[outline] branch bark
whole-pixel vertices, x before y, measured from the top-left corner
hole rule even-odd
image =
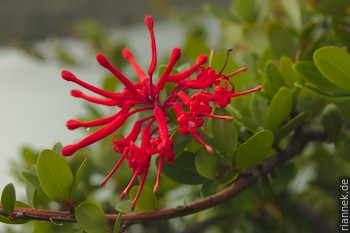
[[[211,196],[186,205],[181,208],[172,208],[157,210],[153,212],[147,213],[124,214],[122,217],[122,225],[127,226],[136,223],[140,223],[165,220],[185,216],[205,210],[229,200],[233,198],[248,188],[261,176],[270,172],[301,152],[310,141],[326,140],[326,135],[322,132],[308,130],[304,129],[305,130],[297,130],[292,137],[288,147],[285,150],[277,152],[276,155],[265,160],[255,167],[242,172],[238,178],[227,188]],[[10,216],[3,212],[1,204],[0,207],[0,215],[7,216],[14,220],[17,219],[38,220],[56,222],[76,222],[75,215],[67,211],[55,211],[36,209],[16,207],[14,211]],[[111,223],[114,223],[118,215],[116,214],[105,214]]]

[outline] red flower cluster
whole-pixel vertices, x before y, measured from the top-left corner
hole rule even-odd
[[[137,176],[142,176],[139,189],[132,203],[133,210],[146,179],[152,155],[158,155],[158,169],[154,192],[158,190],[163,161],[171,163],[174,161],[173,142],[169,130],[170,120],[167,112],[172,108],[175,112],[180,133],[185,135],[192,134],[210,153],[214,149],[206,144],[197,132],[197,128],[203,126],[205,117],[227,120],[232,120],[231,116],[218,116],[212,114],[213,105],[224,108],[230,103],[231,98],[260,90],[262,86],[243,92],[235,93],[229,78],[234,75],[245,70],[244,68],[228,75],[221,74],[222,70],[218,73],[210,67],[203,67],[207,60],[207,55],[199,55],[194,65],[179,73],[175,74],[170,73],[181,56],[181,49],[174,48],[170,57],[170,61],[155,85],[153,75],[156,67],[157,57],[155,38],[153,28],[153,20],[151,16],[145,16],[145,23],[150,33],[152,54],[152,59],[147,74],[142,70],[134,59],[132,53],[126,48],[122,50],[123,57],[131,63],[138,77],[138,82],[133,83],[112,65],[105,56],[100,54],[96,57],[99,64],[107,69],[125,86],[121,92],[116,93],[103,90],[82,81],[68,71],[62,71],[62,77],[67,81],[71,81],[105,98],[88,96],[77,90],[72,90],[71,95],[75,97],[82,98],[93,103],[109,106],[116,106],[121,109],[114,115],[87,122],[82,122],[75,120],[68,120],[67,125],[68,129],[75,129],[79,127],[85,127],[104,126],[77,143],[64,147],[61,153],[65,156],[70,156],[78,150],[116,132],[126,121],[130,116],[142,112],[148,112],[148,116],[136,121],[128,136],[115,135],[113,139],[114,150],[121,154],[119,161],[101,184],[102,187],[126,159],[134,174],[121,196],[122,199],[130,189]],[[174,83],[174,88],[167,97],[161,95],[166,83]],[[189,95],[187,91],[189,88],[193,94]],[[214,86],[213,92],[208,91]],[[136,145],[139,138],[140,146]],[[191,75],[195,77],[190,79]]]

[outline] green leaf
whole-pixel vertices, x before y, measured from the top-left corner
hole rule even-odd
[[[163,167],[162,172],[169,178],[174,181],[178,183],[185,184],[200,184],[204,183],[207,179],[204,177],[198,174],[195,167],[195,154],[185,151],[182,154],[175,158],[174,163],[172,164],[167,163],[163,163]]]
[[[50,150],[43,150],[39,155],[37,165],[37,172],[40,184],[44,192],[47,196],[53,200],[61,202],[65,201],[69,196],[70,191],[73,180],[73,176],[71,171],[67,163],[63,158],[54,152]]]
[[[152,189],[146,186],[145,185],[142,189],[141,193],[136,203],[136,208],[140,210],[145,212],[149,212],[155,210],[157,202],[157,199],[155,194]],[[132,200],[136,197],[137,192],[140,186],[135,186],[130,190],[129,195],[129,199]]]
[[[329,92],[325,91],[322,89],[317,88],[313,86],[303,85],[305,84],[299,83],[295,83],[295,86],[305,90],[314,94],[320,97],[333,102],[340,102],[338,103],[346,102],[350,101],[350,95],[349,93],[341,92]]]
[[[182,153],[189,143],[193,140],[193,136],[189,134],[190,135],[184,135],[180,133],[178,129],[171,135],[171,138],[174,142],[174,151],[175,155],[178,155]]]
[[[119,233],[121,228],[122,218],[122,216],[123,212],[119,212],[118,216],[115,222],[113,230],[113,233]]]
[[[54,152],[60,155],[61,155],[61,150],[62,152],[63,147],[62,143],[59,142],[55,144],[52,149]]]
[[[234,155],[233,163],[237,168],[241,170],[252,167],[256,165],[266,158],[267,155],[272,146],[274,137],[270,131],[266,130],[261,130],[255,134],[242,144],[238,147]]]
[[[227,170],[226,170],[222,176],[218,179],[216,180],[221,184],[228,184],[232,182],[236,179],[237,179],[240,173],[240,171],[236,168],[231,168]]]
[[[273,132],[275,132],[282,123],[290,113],[292,108],[293,100],[293,96],[291,91],[286,87],[281,87],[274,97],[273,98],[267,112],[264,123],[264,128],[269,130]]]
[[[18,219],[16,220],[11,220],[7,217],[2,215],[0,215],[0,222],[7,224],[23,224],[29,222],[29,220]],[[16,200],[15,205],[16,207],[29,208],[30,208],[29,206],[21,202],[17,201]]]
[[[233,153],[237,146],[237,131],[232,121],[219,119],[213,119],[212,122],[212,126],[214,137],[214,142],[216,147],[221,153],[226,161],[230,162],[232,159]],[[230,116],[230,114],[224,109],[220,108],[216,108],[214,112],[215,115],[226,116]]]
[[[295,69],[310,83],[324,92],[330,92],[339,91],[342,90],[327,79],[322,75],[314,64],[314,63],[306,61],[300,61],[295,65]]]
[[[299,73],[295,71],[294,66],[292,59],[286,56],[282,56],[279,61],[279,66],[281,73],[284,78],[285,82],[289,84],[290,86],[294,86],[294,83],[298,81],[300,81],[300,77]]]
[[[131,200],[123,200],[125,201],[121,201],[116,205],[115,209],[120,212],[127,213],[132,213],[133,211],[131,209]],[[137,209],[138,208],[134,209],[137,210]]]
[[[340,112],[338,108],[335,104],[332,103],[325,106],[322,112],[322,124],[325,130],[330,136],[333,140],[337,139],[339,136],[341,132],[343,126],[342,119]]]
[[[218,182],[211,180],[210,180],[206,182],[201,186],[201,196],[203,197],[207,197],[214,194],[215,193],[216,193],[220,184]]]
[[[101,208],[95,204],[93,203],[88,202],[84,202],[79,205],[76,210],[75,216],[76,216],[77,223],[88,233],[109,233],[109,224],[105,214]]]
[[[6,185],[2,192],[1,199],[2,209],[5,213],[10,215],[11,214],[13,213],[16,201],[16,192],[13,184],[11,183],[10,183]]]
[[[210,179],[213,179],[216,175],[217,155],[214,153],[210,153],[204,148],[202,148],[195,157],[195,166],[198,173],[204,177],[206,177]]]
[[[264,72],[266,77],[266,83],[264,83],[264,89],[269,95],[269,96],[273,97],[277,92],[280,88],[280,87],[285,85],[284,80],[284,79],[276,64],[272,61],[268,61],[264,68]]]
[[[292,131],[302,124],[306,122],[311,116],[311,113],[309,112],[302,112],[300,113],[277,130],[275,134],[275,142],[277,142],[284,137],[289,135]]]
[[[44,193],[40,185],[40,184],[39,180],[37,176],[27,171],[21,171],[20,174],[21,178],[27,183],[29,184],[37,190],[44,194]]]
[[[102,84],[103,90],[104,90],[112,92],[115,92],[116,90],[116,86],[117,88],[118,80],[114,77],[116,76],[111,75],[107,75],[104,79],[103,82],[103,86]]]
[[[81,164],[76,173],[74,177],[70,192],[69,197],[71,199],[73,198],[77,189],[79,183],[86,167],[87,163],[87,159],[85,159]]]
[[[337,47],[331,46],[326,46],[319,49],[314,53],[313,57],[315,64],[321,73],[330,81],[342,88],[349,91],[350,89],[350,55],[343,49]]]
[[[267,98],[264,98],[263,96],[256,93],[253,93],[252,96],[250,103],[250,109],[252,116],[252,117],[259,125],[263,125],[264,120],[268,107],[268,103]]]

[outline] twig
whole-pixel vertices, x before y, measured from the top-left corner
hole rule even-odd
[[[165,220],[185,216],[205,210],[229,200],[236,196],[249,187],[262,175],[269,173],[279,166],[280,166],[303,150],[307,143],[311,141],[326,140],[326,135],[322,132],[307,130],[298,130],[292,137],[288,147],[284,150],[265,160],[255,167],[242,172],[240,176],[227,188],[211,196],[186,205],[180,208],[172,208],[157,210],[153,212],[147,213],[124,214],[122,217],[122,226],[128,226],[137,223],[149,222]],[[14,211],[10,218],[15,219],[38,220],[46,221],[65,222],[76,222],[75,216],[67,211],[55,211],[27,208],[15,207]],[[119,214],[107,214],[106,216],[111,223],[114,223],[118,215]],[[9,216],[3,212],[1,204],[0,207],[0,215]]]

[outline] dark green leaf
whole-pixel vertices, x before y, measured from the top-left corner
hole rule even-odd
[[[66,200],[69,196],[70,191],[73,180],[73,176],[71,171],[67,163],[63,158],[54,152],[50,150],[45,150],[40,153],[38,159],[37,168],[37,172],[40,184],[45,194],[53,200],[61,202]]]
[[[142,211],[147,212],[153,211],[156,208],[157,200],[156,196],[152,189],[146,186],[145,185],[142,189],[141,193],[136,203],[136,208]],[[130,190],[129,195],[129,199],[132,200],[134,199],[140,186],[135,186]]]
[[[232,161],[232,157],[235,149],[236,149],[237,145],[237,131],[232,121],[217,119],[213,119],[212,121],[212,125],[214,137],[214,141],[216,148],[220,151],[223,156],[224,159],[229,162]],[[226,116],[230,116],[230,115],[226,110],[221,108],[217,108],[214,112],[215,115]]]
[[[200,184],[208,180],[204,177],[198,174],[195,167],[195,154],[186,151],[182,153],[182,154],[175,158],[174,163],[175,164],[163,163],[163,168],[162,172],[169,178],[174,181],[183,184]]]
[[[93,203],[87,202],[83,202],[77,207],[75,215],[76,217],[77,223],[88,233],[109,233],[109,225],[108,220],[105,214],[101,208],[95,204]]]
[[[71,200],[74,197],[75,193],[81,178],[83,174],[87,164],[87,159],[85,159],[81,164],[76,173],[74,177],[70,192],[69,197]]]
[[[184,135],[179,132],[179,130],[175,130],[175,131],[171,136],[171,138],[174,142],[174,151],[175,155],[177,155],[181,154],[189,143],[193,140],[193,136],[191,135]]]
[[[264,128],[265,128],[273,132],[275,132],[282,123],[290,113],[292,108],[293,100],[293,96],[291,91],[286,87],[281,87],[274,97],[273,98],[268,109],[265,119],[264,124]]]
[[[233,163],[237,168],[241,170],[252,167],[256,165],[266,158],[271,147],[273,142],[273,135],[270,131],[266,130],[261,130],[255,134],[237,148],[234,155]]]
[[[315,52],[313,56],[315,64],[321,73],[330,81],[342,88],[349,91],[350,89],[350,55],[343,49],[337,47],[331,46],[326,46],[319,49]]]
[[[253,93],[252,96],[250,103],[250,109],[252,116],[253,119],[260,125],[262,125],[264,121],[265,116],[268,108],[268,100],[262,96],[256,93]]]
[[[2,210],[7,214],[12,214],[15,206],[16,200],[16,192],[13,184],[11,183],[10,183],[6,185],[2,192],[1,201],[2,206]]]
[[[210,179],[213,179],[214,178],[216,174],[217,156],[215,153],[210,153],[204,148],[202,148],[195,157],[195,166],[198,173],[204,177],[206,177]]]
[[[277,66],[273,61],[269,61],[266,65],[264,71],[266,77],[266,81],[264,84],[264,91],[266,91],[269,96],[272,97],[275,95],[280,88],[280,87],[285,85],[284,80],[284,79]]]
[[[227,170],[226,170],[223,175],[224,176],[222,176],[218,179],[216,180],[221,184],[228,184],[232,182],[236,179],[237,179],[240,173],[241,172],[237,169],[235,168],[231,168]]]

